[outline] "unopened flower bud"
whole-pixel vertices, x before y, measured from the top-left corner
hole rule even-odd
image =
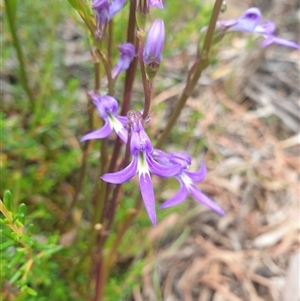
[[[149,30],[143,53],[143,59],[146,69],[147,75],[151,81],[154,77],[162,59],[162,52],[164,44],[165,34],[164,22],[160,19],[156,19]]]

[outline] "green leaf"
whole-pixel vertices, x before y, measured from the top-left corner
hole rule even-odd
[[[18,219],[24,226],[25,220],[25,216],[27,212],[27,209],[25,204],[23,203],[19,205],[18,210],[19,217]]]
[[[20,239],[20,238],[17,233],[13,232],[11,232],[10,235],[15,241],[19,241]]]
[[[7,219],[6,218],[2,219],[4,218],[0,218],[0,224],[8,224],[9,223]]]
[[[80,1],[81,0],[68,0],[68,1],[72,6],[79,14],[89,29],[92,34],[94,34],[95,29],[94,18],[90,3],[88,1],[84,0]]]
[[[19,270],[17,270],[10,279],[9,282],[12,284],[18,280],[22,275],[22,272]]]
[[[30,226],[27,227],[26,235],[29,236],[33,233],[32,232],[34,226],[32,223],[28,225]]]
[[[22,220],[23,222],[25,219],[25,215],[22,213],[18,213],[14,216],[13,221],[13,223],[16,223],[17,219],[20,223],[17,225],[19,226],[23,226]],[[21,222],[21,225],[20,224]]]
[[[22,249],[22,251],[17,252],[13,259],[12,259],[8,265],[8,268],[12,268],[13,267],[17,264],[20,264],[23,258],[24,258],[24,254],[26,253],[25,249]]]
[[[8,190],[7,189],[4,193],[3,200],[5,206],[7,210],[11,212],[12,210],[12,196],[10,191]]]
[[[6,241],[6,242],[0,244],[0,251],[2,251],[14,245],[15,243],[15,241],[11,240],[10,241]]]
[[[31,288],[27,286],[26,285],[26,290],[25,288],[26,293],[32,296],[37,296],[37,292]]]
[[[25,215],[27,213],[27,209],[25,204],[23,203],[19,205],[18,209],[18,213],[23,213]]]
[[[26,235],[24,235],[21,237],[22,241],[23,241],[31,246],[34,244],[34,240],[33,240],[29,237]]]

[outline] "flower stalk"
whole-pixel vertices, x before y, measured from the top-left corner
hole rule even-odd
[[[194,67],[195,71],[188,79],[186,86],[183,91],[178,102],[175,107],[172,114],[169,119],[165,128],[159,138],[156,144],[156,148],[161,148],[166,141],[180,114],[188,99],[193,92],[198,81],[201,75],[203,70],[206,69],[209,64],[209,54],[213,38],[214,31],[216,27],[217,20],[222,6],[223,0],[216,0],[206,35],[203,47],[200,53],[200,57],[198,62],[196,66]]]

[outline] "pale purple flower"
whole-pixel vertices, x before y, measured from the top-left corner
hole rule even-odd
[[[109,20],[111,20],[115,14],[117,14],[124,6],[126,2],[126,0],[112,0],[110,5],[109,8]]]
[[[198,189],[195,183],[203,181],[206,176],[207,172],[205,164],[202,161],[200,170],[196,172],[190,172],[186,170],[191,163],[191,158],[188,154],[179,152],[171,154],[164,153],[163,151],[157,150],[153,150],[153,157],[159,162],[167,166],[177,165],[180,164],[182,170],[174,177],[180,182],[180,188],[176,195],[171,198],[162,204],[161,207],[162,209],[177,205],[185,201],[189,193],[200,203],[213,210],[221,215],[225,214],[223,210],[219,205],[204,194]]]
[[[235,24],[230,27],[231,32],[232,31],[237,31],[252,32],[250,33],[255,32],[255,28],[259,25],[261,21],[262,15],[259,9],[255,7],[251,8],[247,9],[240,18],[236,19],[236,20]]]
[[[116,113],[118,109],[118,103],[116,99],[110,96],[102,96],[97,93],[93,91],[89,93],[89,96],[94,103],[100,116],[104,121],[104,125],[99,129],[84,135],[80,141],[82,142],[87,140],[98,139],[102,139],[108,137],[112,132],[114,130],[123,142],[127,143],[128,132],[126,128],[127,120],[126,116],[120,116]]]
[[[160,8],[158,9],[162,9],[164,8],[162,0],[149,0],[149,5],[153,7]]]
[[[119,44],[118,49],[120,53],[120,57],[116,65],[112,70],[112,78],[114,79],[119,76],[120,73],[128,69],[135,55],[135,48],[133,44],[129,43],[124,43],[120,45]]]
[[[92,5],[93,10],[97,11],[96,12],[96,25],[95,36],[100,39],[103,37],[105,30],[107,23],[108,25],[109,19],[109,8],[110,4],[108,0],[95,0]]]
[[[300,45],[292,41],[287,40],[273,35],[276,29],[275,23],[269,20],[265,21],[266,22],[261,23],[262,15],[258,7],[253,7],[248,9],[244,12],[242,16],[236,19],[222,20],[217,21],[217,28],[226,31],[237,31],[253,33],[261,34],[265,39],[262,46],[265,47],[273,43],[284,46],[293,48],[300,49]]]
[[[164,44],[165,35],[165,31],[164,22],[160,19],[156,19],[153,23],[149,30],[143,53],[143,60],[146,65],[154,64],[155,65],[159,65],[162,59],[162,52]]]
[[[168,177],[173,176],[179,172],[182,166],[174,164],[171,166],[167,166],[159,163],[152,158],[153,147],[151,142],[143,127],[143,119],[141,113],[134,111],[129,111],[127,115],[128,121],[128,126],[130,134],[130,149],[132,157],[131,163],[123,170],[113,173],[106,173],[101,177],[104,181],[115,184],[120,184],[132,179],[138,172],[139,178],[140,190],[145,207],[149,217],[153,225],[156,225],[156,216],[154,192],[150,172],[161,177]]]
[[[113,17],[116,13],[117,13],[122,9],[126,2],[126,0],[94,0],[92,4],[92,9],[96,11],[96,27],[95,36],[100,39],[103,37],[106,27],[108,23]]]

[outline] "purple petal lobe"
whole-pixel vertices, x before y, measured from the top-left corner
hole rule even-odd
[[[102,139],[107,137],[111,134],[112,130],[112,128],[109,122],[107,121],[106,121],[103,127],[99,129],[85,135],[81,138],[80,142],[83,142],[88,140],[97,139]]]
[[[255,27],[254,32],[262,34],[266,34],[268,35],[273,34],[276,29],[276,27],[275,23],[269,20],[268,20],[263,23]]]
[[[131,43],[124,43],[120,45],[119,44],[118,48],[120,52],[120,57],[117,63],[113,69],[112,72],[112,78],[114,79],[122,72],[128,69],[135,55],[135,48],[133,44]]]
[[[128,133],[126,129],[127,128],[124,128],[120,129],[118,132],[117,130],[117,134],[122,141],[126,144],[128,139]]]
[[[181,187],[177,194],[162,204],[160,207],[162,209],[177,205],[183,202],[184,202],[187,197],[188,193],[188,190],[185,185],[181,185]]]
[[[224,215],[225,213],[221,207],[219,205],[209,198],[199,190],[198,189],[196,186],[192,185],[191,185],[190,189],[189,187],[190,192],[197,201],[211,209],[221,215]]]
[[[127,124],[127,117],[125,116],[119,116],[121,115],[117,116],[117,118],[123,125],[124,126],[128,125]]]
[[[162,165],[158,163],[149,155],[148,157],[147,155],[147,162],[149,166],[150,171],[154,174],[163,177],[171,177],[176,175],[181,172],[181,165],[177,165],[169,166]]]
[[[111,4],[109,8],[109,19],[110,19],[117,13],[122,9],[126,2],[126,0],[112,0]]]
[[[162,0],[149,0],[149,5],[153,7],[158,7],[156,8],[162,9],[164,8]]]
[[[265,40],[263,43],[262,47],[264,48],[274,43],[280,45],[293,48],[300,50],[300,45],[292,41],[286,40],[286,39],[271,35],[269,35]]]
[[[199,171],[195,172],[190,172],[186,171],[184,172],[188,177],[192,179],[193,182],[199,182],[203,181],[207,174],[207,171],[206,166],[204,162],[201,162],[201,167]]]
[[[135,157],[134,156],[130,164],[124,169],[120,171],[113,173],[107,173],[105,174],[101,177],[104,181],[115,184],[120,184],[125,182],[134,177],[137,172],[137,158]]]
[[[151,179],[149,173],[141,173],[139,177],[140,187],[140,189],[142,197],[146,210],[151,221],[154,226],[156,225],[156,218],[155,201],[153,187]]]
[[[253,32],[256,26],[259,25],[259,24],[261,20],[261,13],[259,9],[255,7],[254,7],[247,9],[244,13],[238,20],[238,22],[234,25],[232,26],[230,30],[234,31],[238,31]]]

